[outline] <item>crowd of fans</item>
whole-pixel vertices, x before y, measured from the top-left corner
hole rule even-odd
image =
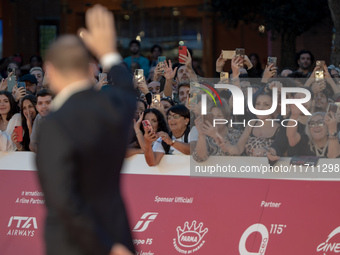
[[[136,112],[127,157],[137,154],[144,154],[146,162],[151,166],[158,165],[165,154],[192,154],[194,159],[199,162],[205,161],[211,156],[244,156],[267,157],[270,162],[275,162],[282,156],[313,156],[331,158],[340,157],[340,69],[332,65],[327,66],[323,61],[315,61],[311,51],[302,50],[296,54],[296,67],[279,69],[276,63],[267,62],[263,67],[257,54],[243,55],[235,55],[229,60],[224,57],[223,51],[216,61],[216,72],[215,79],[206,79],[198,63],[194,64],[189,49],[186,54],[180,54],[174,63],[170,60],[158,61],[163,54],[161,46],[155,44],[151,49],[149,59],[140,54],[140,41],[132,40],[129,45],[131,55],[124,58],[121,64],[130,70],[136,89]],[[0,151],[37,151],[39,146],[37,140],[40,124],[49,113],[53,104],[53,96],[48,89],[48,73],[44,73],[42,59],[38,56],[31,57],[30,64],[23,66],[21,56],[14,56],[0,60]],[[269,110],[273,104],[273,90],[280,92],[282,87],[302,87],[311,92],[311,101],[302,104],[312,115],[305,115],[295,104],[288,104],[285,114],[281,113],[280,98],[276,110],[270,115],[254,115],[249,109],[247,97],[242,104],[233,100],[233,93],[226,89],[212,89],[216,83],[234,85],[243,91],[245,96],[252,97],[253,107],[258,110]],[[111,86],[109,77],[99,75],[104,72],[95,60],[89,66],[95,89],[105,90],[105,86]],[[201,114],[202,102],[202,93],[211,95],[205,103],[207,107],[207,114]],[[303,93],[288,93],[288,98],[297,99],[306,97]],[[233,107],[244,108],[244,115],[233,115]],[[214,125],[213,119],[230,120],[223,124]],[[252,89],[252,94],[247,94],[248,88]],[[285,119],[286,125],[281,125]]]

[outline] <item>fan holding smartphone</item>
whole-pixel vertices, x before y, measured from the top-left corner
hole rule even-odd
[[[21,126],[21,117],[19,113],[17,113],[17,106],[15,101],[11,93],[7,91],[0,91],[0,151],[15,151],[17,148],[15,143],[10,139],[13,133],[16,126]]]

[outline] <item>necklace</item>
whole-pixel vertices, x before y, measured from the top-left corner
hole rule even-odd
[[[314,148],[316,155],[316,156],[321,157],[325,157],[325,153],[327,148],[328,148],[328,141],[327,141],[323,148],[319,148],[316,144],[312,143],[314,144]]]

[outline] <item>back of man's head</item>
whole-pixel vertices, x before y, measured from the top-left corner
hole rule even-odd
[[[90,55],[85,46],[78,36],[71,35],[65,35],[60,37],[54,42],[50,46],[47,52],[46,57],[46,62],[50,63],[58,70],[62,73],[68,73],[74,71],[82,72],[87,73],[89,69]]]

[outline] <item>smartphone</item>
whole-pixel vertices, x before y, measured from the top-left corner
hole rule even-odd
[[[189,101],[197,104],[198,102],[198,93],[196,92],[191,92],[193,93],[189,93]]]
[[[17,132],[17,140],[18,142],[22,142],[23,140],[23,130],[22,126],[15,126],[14,131],[16,134]]]
[[[239,55],[243,60],[244,62],[245,49],[243,48],[238,48],[234,51],[237,52],[234,54],[238,57]],[[242,68],[244,67],[243,61],[239,66]]]
[[[18,82],[18,86],[16,87],[20,88],[23,87],[26,91],[26,86],[25,82]]]
[[[178,49],[178,57],[180,57],[181,54],[187,56],[187,47],[185,46],[179,46]],[[179,64],[180,63],[185,63],[185,61],[184,61],[179,58]]]
[[[323,80],[324,78],[324,71],[317,70],[316,72],[315,70],[315,81],[318,81],[316,82]]]
[[[135,72],[135,80],[139,80],[140,78],[144,76],[144,72],[143,69],[136,69]]]
[[[144,132],[153,132],[153,129],[149,120],[143,120],[142,122],[144,130],[146,131]]]
[[[229,78],[229,73],[227,72],[221,72],[220,75],[220,81],[224,80]]]
[[[317,66],[319,70],[323,70],[325,62],[324,60],[317,60],[316,63],[316,68]]]
[[[338,105],[333,103],[329,103],[327,109],[326,113],[327,112],[328,113],[333,112],[333,113],[335,116],[338,110]]]
[[[16,74],[16,69],[14,68],[8,67],[7,70],[7,75],[9,76],[11,72],[13,74],[10,76],[15,76]]]
[[[158,94],[154,94],[156,95],[152,95],[152,101],[151,106],[161,107],[160,106],[160,95]]]
[[[164,61],[166,61],[166,57],[164,56],[159,56],[158,59],[158,63],[161,63],[160,66],[163,70],[165,68],[165,64]]]
[[[232,59],[233,57],[236,53],[236,51],[234,50],[224,50],[222,51],[223,57],[223,59]]]
[[[267,66],[268,66],[273,63],[274,63],[274,67],[277,67],[277,58],[275,57],[268,57],[267,62]]]
[[[103,78],[104,78],[103,82],[107,82],[107,73],[99,73],[98,77],[99,81]]]
[[[16,76],[8,76],[7,81],[7,91],[12,92],[13,88],[16,84]]]
[[[214,118],[212,113],[210,112],[209,112],[205,115],[203,115],[203,123],[206,123],[208,121],[212,126],[213,124]]]

